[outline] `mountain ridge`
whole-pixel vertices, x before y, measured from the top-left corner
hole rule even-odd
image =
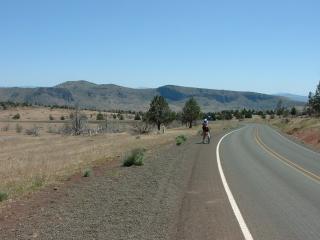
[[[278,93],[273,95],[278,96],[285,97],[294,101],[305,102],[305,103],[308,102],[308,96],[299,95],[295,94],[287,93]]]
[[[98,84],[83,80],[77,81],[67,81],[52,87],[21,88],[17,87],[7,88],[0,88],[0,101],[5,101],[24,102],[43,105],[67,105],[72,106],[77,103],[84,108],[93,108],[103,110],[109,110],[114,109],[144,111],[147,109],[152,98],[157,95],[165,97],[172,109],[179,112],[188,98],[193,97],[197,100],[204,111],[217,111],[235,109],[248,108],[260,110],[272,109],[276,107],[277,102],[281,99],[286,107],[297,106],[302,106],[303,103],[283,97],[247,91],[238,91],[222,90],[199,88],[171,85],[166,85],[155,88],[133,88],[125,87],[114,84]]]

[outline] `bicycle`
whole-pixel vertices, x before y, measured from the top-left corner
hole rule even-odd
[[[205,143],[210,144],[211,138],[210,132],[203,132],[203,136],[204,134],[203,139],[203,144],[207,144]]]

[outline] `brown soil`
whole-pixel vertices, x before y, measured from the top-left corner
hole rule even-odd
[[[302,141],[307,144],[311,145],[317,149],[320,150],[320,130],[319,128],[317,129],[311,129],[301,130],[293,133],[293,137],[294,136]]]

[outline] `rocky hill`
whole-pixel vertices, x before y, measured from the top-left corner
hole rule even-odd
[[[254,109],[273,109],[281,98],[285,106],[300,106],[304,103],[293,101],[283,97],[251,92],[243,92],[185,87],[171,85],[163,86],[158,88],[140,89],[136,89],[119,86],[112,84],[104,84],[100,85],[80,80],[82,81],[71,81],[63,83],[53,87],[25,88],[0,88],[0,101],[26,102],[34,104],[47,105],[67,105],[74,106],[77,102],[81,107],[90,108],[94,108],[104,110],[116,109],[129,110],[147,110],[151,99],[156,95],[161,95],[167,99],[172,109],[177,111],[181,109],[188,98],[193,97],[198,101],[204,111],[217,111],[231,109],[249,108]]]

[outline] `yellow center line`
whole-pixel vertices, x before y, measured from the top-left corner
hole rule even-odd
[[[320,176],[317,175],[309,171],[297,164],[291,161],[287,158],[276,152],[266,145],[261,139],[259,135],[258,128],[256,128],[256,130],[255,139],[259,146],[263,149],[268,153],[277,159],[281,161],[290,167],[298,171],[318,183],[320,182]]]

